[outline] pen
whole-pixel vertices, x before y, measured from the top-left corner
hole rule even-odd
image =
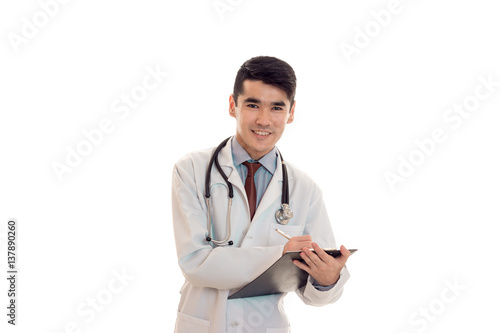
[[[276,228],[275,230],[281,235],[289,240],[291,239],[291,236],[290,236],[284,232]]]

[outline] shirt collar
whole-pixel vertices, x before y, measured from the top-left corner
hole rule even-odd
[[[249,155],[246,150],[242,147],[235,137],[233,137],[231,142],[233,162],[235,166],[237,166],[246,161],[256,162]],[[275,146],[271,151],[258,160],[264,168],[272,174],[276,171],[277,155],[277,149]]]

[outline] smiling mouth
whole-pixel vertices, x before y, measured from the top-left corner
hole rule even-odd
[[[252,130],[252,132],[258,135],[263,136],[267,136],[271,134],[271,133],[266,131]]]

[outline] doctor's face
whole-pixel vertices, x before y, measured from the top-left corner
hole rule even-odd
[[[292,122],[294,118],[295,101],[292,107],[285,92],[277,87],[266,84],[261,81],[246,80],[243,84],[243,93],[238,96],[236,103],[232,94],[229,100],[229,114],[236,119],[236,138],[240,144],[249,154],[253,159],[258,160],[272,150],[283,134],[286,125]]]

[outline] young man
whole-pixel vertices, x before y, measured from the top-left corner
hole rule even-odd
[[[236,119],[236,134],[225,143],[215,158],[221,167],[211,166],[209,170],[209,184],[210,198],[206,200],[206,172],[215,149],[209,149],[188,154],[175,165],[173,173],[172,203],[174,228],[179,265],[186,279],[182,288],[175,333],[226,332],[290,332],[289,323],[283,308],[283,294],[227,300],[229,294],[252,281],[283,255],[287,251],[302,251],[303,263],[296,261],[296,265],[310,274],[307,285],[295,292],[308,305],[322,305],[335,302],[341,295],[343,286],[349,277],[345,264],[351,253],[341,245],[341,256],[333,259],[320,248],[335,248],[335,242],[320,189],[308,176],[290,164],[286,163],[290,194],[289,203],[294,215],[288,224],[282,225],[275,220],[275,213],[281,206],[282,186],[284,180],[280,156],[275,146],[287,125],[294,120],[296,78],[293,69],[285,62],[273,57],[255,57],[245,62],[237,73],[233,93],[229,99],[229,114]],[[229,187],[219,171],[223,172],[233,187],[233,199],[228,199]],[[288,240],[276,232],[276,227],[293,237]]]

